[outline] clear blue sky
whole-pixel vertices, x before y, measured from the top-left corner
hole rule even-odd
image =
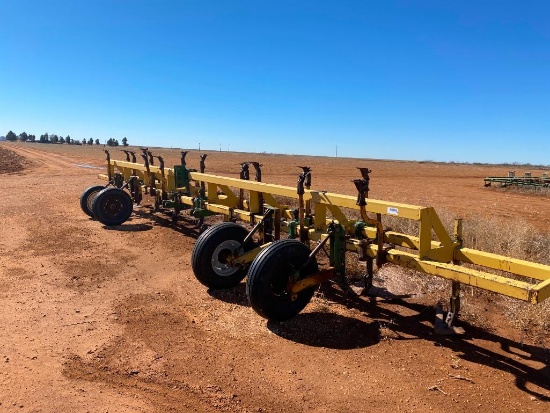
[[[0,0],[0,132],[54,133],[74,138],[129,139],[130,144],[190,148],[225,150],[333,155],[337,144],[339,156],[417,160],[550,164],[550,1],[503,1],[367,1],[230,0],[130,1],[79,0],[55,1]]]

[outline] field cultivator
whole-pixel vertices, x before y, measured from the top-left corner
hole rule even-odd
[[[484,178],[484,187],[492,186],[493,184],[497,184],[501,187],[521,187],[537,189],[546,188],[550,188],[550,178],[546,172],[539,176],[532,176],[530,172],[525,172],[525,176],[519,177],[515,176],[515,171],[509,171],[508,176],[504,177],[488,177]]]
[[[197,279],[208,288],[230,288],[237,285],[247,276],[246,291],[253,310],[267,319],[277,321],[288,319],[298,314],[310,301],[317,286],[330,279],[343,279],[346,274],[346,253],[357,253],[359,261],[365,262],[364,281],[366,294],[372,284],[373,270],[387,263],[452,280],[452,290],[449,311],[444,325],[449,333],[456,331],[452,324],[460,308],[460,285],[465,284],[532,303],[542,302],[550,296],[550,266],[462,247],[462,220],[456,219],[452,235],[448,234],[433,208],[396,203],[368,198],[370,169],[359,167],[360,177],[352,181],[357,192],[356,197],[311,189],[311,168],[301,165],[296,187],[262,183],[261,163],[242,162],[239,179],[205,173],[206,154],[201,156],[199,170],[188,168],[185,160],[187,152],[181,152],[181,163],[167,169],[162,158],[143,148],[140,155],[144,162],[138,163],[134,152],[125,151],[126,160],[113,160],[107,151],[107,173],[98,176],[109,183],[105,186],[93,186],[82,193],[81,204],[84,211],[107,226],[123,224],[131,215],[134,203],[139,204],[145,194],[154,199],[154,209],[168,214],[176,221],[182,211],[201,224],[204,218],[211,215],[223,216],[224,222],[208,227],[197,239],[191,258],[192,268]],[[383,225],[383,216],[416,221],[414,234],[395,232]],[[255,169],[255,180],[250,180],[250,165]]]

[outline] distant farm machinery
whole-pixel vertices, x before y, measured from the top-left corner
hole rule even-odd
[[[246,291],[251,305],[256,312],[269,320],[282,321],[297,315],[310,301],[317,286],[325,281],[346,275],[346,252],[356,253],[359,260],[365,262],[364,280],[367,292],[372,283],[374,268],[389,263],[447,279],[452,281],[452,292],[446,326],[452,332],[452,323],[460,308],[460,285],[465,284],[532,303],[540,303],[550,296],[550,266],[462,247],[462,220],[456,220],[453,235],[448,234],[433,208],[395,203],[368,198],[370,169],[359,167],[360,177],[352,181],[357,192],[356,197],[311,189],[311,168],[301,165],[296,188],[262,182],[261,164],[254,162],[242,162],[239,179],[204,173],[206,155],[201,156],[199,170],[187,168],[185,159],[187,152],[181,152],[181,163],[166,169],[163,158],[143,147],[141,155],[144,163],[137,163],[135,152],[125,151],[126,161],[113,160],[107,150],[107,173],[98,176],[108,182],[107,186],[91,186],[81,196],[81,208],[106,226],[121,225],[131,216],[134,203],[140,203],[145,193],[154,198],[154,209],[169,213],[174,221],[184,209],[200,225],[206,216],[221,215],[225,222],[208,227],[197,239],[191,258],[192,268],[197,279],[207,287],[214,289],[235,287],[247,276]],[[417,230],[414,234],[400,233],[384,228],[382,216],[390,216],[415,221]],[[255,169],[255,181],[250,180],[249,165]],[[326,253],[326,265],[320,259],[320,252]],[[237,222],[249,224],[250,230]]]
[[[509,171],[508,176],[502,177],[488,177],[484,178],[484,186],[487,187],[496,184],[500,187],[513,187],[535,189],[550,188],[550,178],[547,172],[544,173],[540,176],[532,176],[531,172],[525,172],[525,176],[516,176],[514,171]]]

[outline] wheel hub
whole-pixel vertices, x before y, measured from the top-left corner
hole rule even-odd
[[[111,215],[115,215],[119,212],[121,208],[121,204],[119,203],[117,199],[110,199],[107,205],[106,212],[110,213]]]
[[[214,251],[212,255],[211,264],[214,271],[217,275],[224,276],[230,276],[236,273],[240,269],[235,267],[231,266],[230,259],[234,252],[243,249],[241,245],[238,241],[234,240],[228,240],[221,243]]]

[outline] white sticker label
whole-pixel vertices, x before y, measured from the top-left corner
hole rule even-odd
[[[398,208],[394,207],[388,207],[387,209],[387,213],[391,215],[398,215]]]

